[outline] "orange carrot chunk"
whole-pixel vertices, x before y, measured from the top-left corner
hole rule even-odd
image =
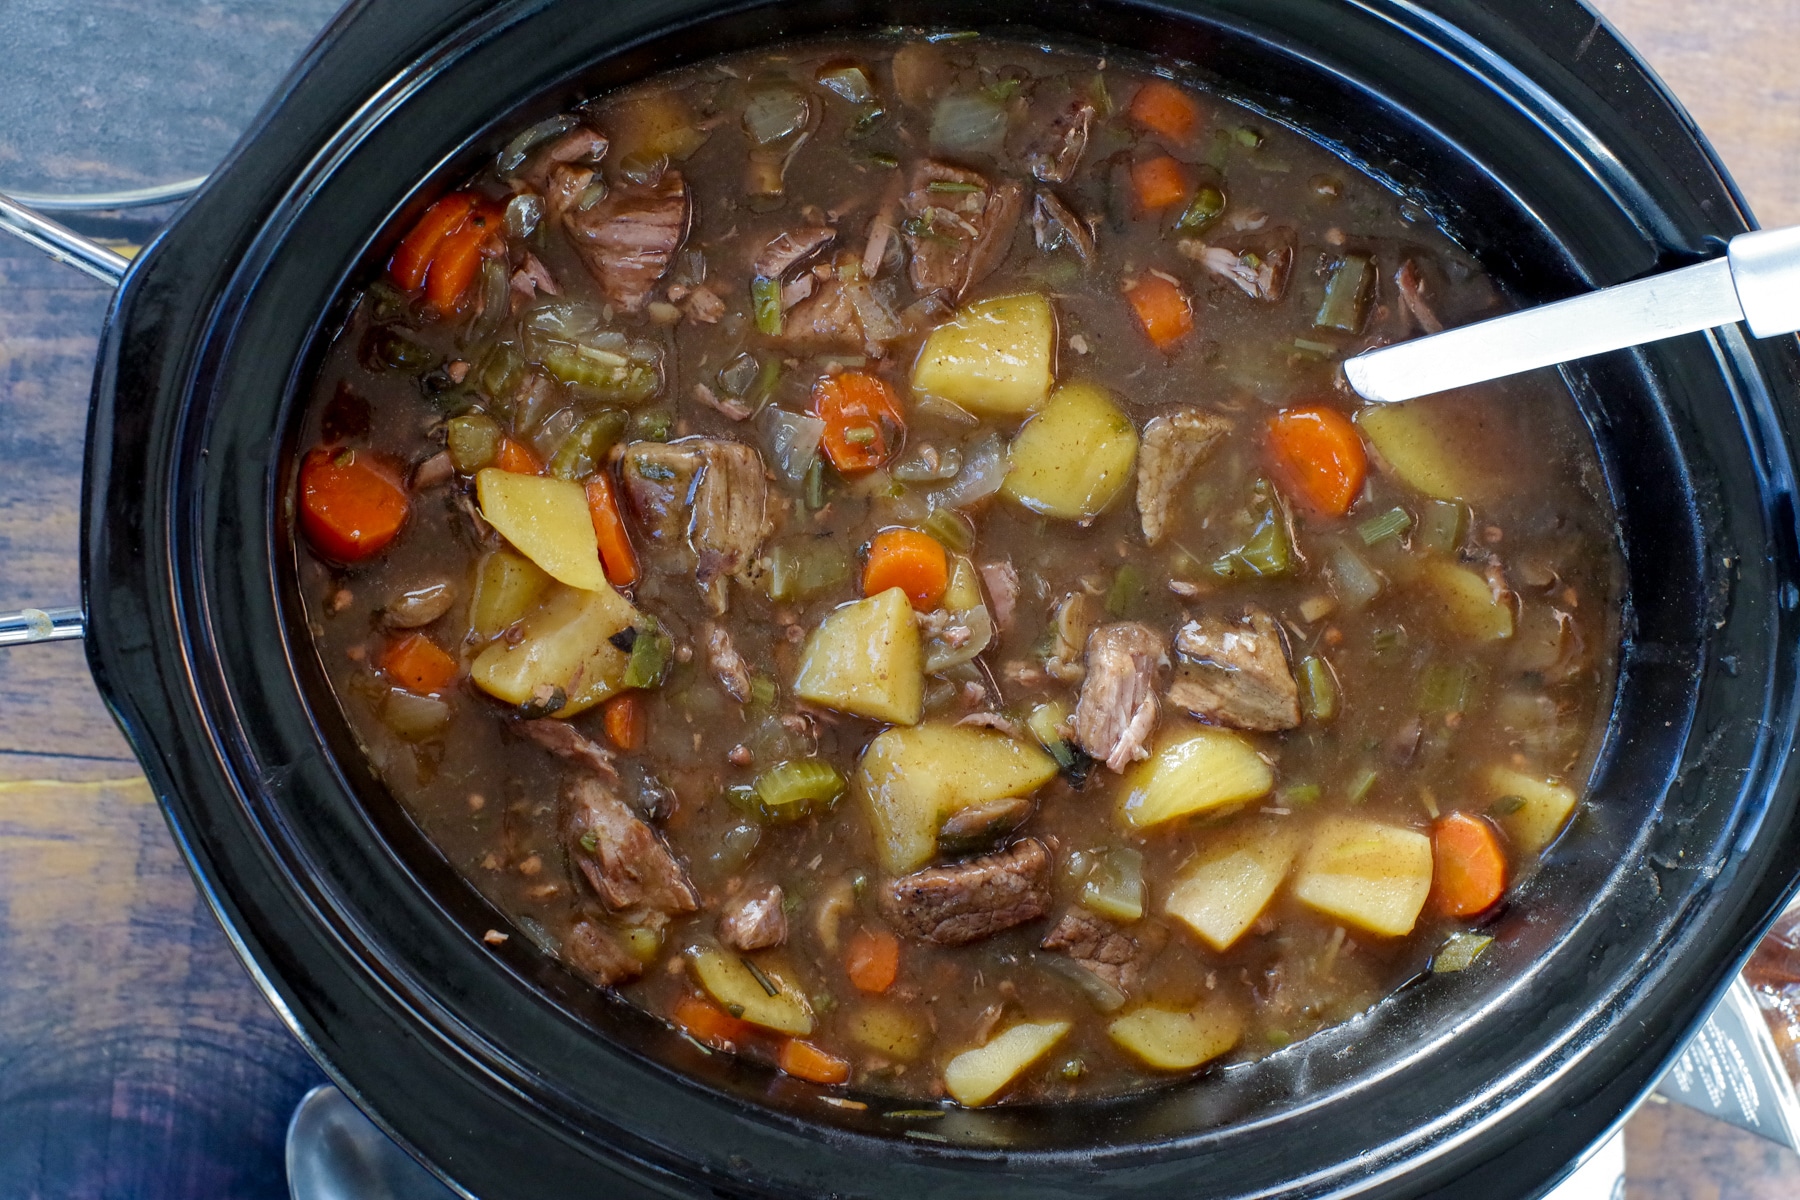
[[[444,239],[433,255],[425,285],[425,295],[428,302],[441,312],[447,313],[456,309],[478,272],[484,247],[491,241],[500,223],[491,209],[479,208],[470,213],[464,225]]]
[[[1354,424],[1338,410],[1315,405],[1283,410],[1270,420],[1269,441],[1275,473],[1285,490],[1315,510],[1328,515],[1345,515],[1360,494],[1367,474],[1368,457]]]
[[[743,1042],[753,1030],[749,1023],[734,1017],[713,1003],[692,995],[685,995],[677,1002],[672,1015],[673,1022],[695,1040],[715,1048],[729,1049]]]
[[[1139,124],[1175,141],[1186,142],[1201,118],[1199,106],[1188,94],[1173,84],[1160,80],[1152,80],[1138,90],[1129,107],[1129,116]]]
[[[509,437],[503,437],[494,462],[495,466],[506,472],[536,475],[543,474],[545,465],[541,458],[527,445]]]
[[[474,206],[474,197],[466,193],[458,193],[439,199],[421,218],[396,249],[389,265],[389,276],[396,285],[408,291],[417,290],[425,280],[427,270],[442,243],[462,226]]]
[[[623,517],[609,479],[603,468],[586,485],[586,497],[602,564],[608,580],[616,586],[623,587],[634,584],[638,577],[638,565]]]
[[[778,1068],[790,1075],[823,1085],[842,1084],[848,1080],[851,1066],[847,1060],[831,1054],[805,1041],[795,1038],[790,1038],[782,1043],[778,1057]]]
[[[1430,901],[1435,911],[1450,917],[1469,917],[1485,911],[1500,899],[1506,885],[1506,862],[1494,828],[1481,818],[1454,812],[1435,822],[1433,828],[1434,873]]]
[[[1160,274],[1147,273],[1126,288],[1126,294],[1145,333],[1159,350],[1168,352],[1193,328],[1194,322],[1191,304],[1184,290],[1176,283]]]
[[[395,538],[409,515],[408,492],[393,475],[369,455],[341,449],[315,448],[305,456],[299,474],[301,525],[309,541],[324,557],[345,563],[361,561],[382,552]]]
[[[1139,207],[1146,212],[1156,212],[1179,203],[1187,194],[1187,182],[1181,165],[1172,157],[1165,155],[1135,163],[1130,170]]]
[[[852,936],[847,949],[846,970],[853,985],[863,992],[874,994],[884,993],[894,984],[898,972],[900,947],[898,938],[888,931],[860,929]]]
[[[458,667],[457,661],[423,634],[411,633],[387,644],[378,660],[381,670],[400,687],[421,695],[437,694],[445,691],[456,678]]]
[[[927,534],[911,529],[889,529],[879,533],[872,539],[862,581],[864,596],[873,596],[894,587],[901,587],[917,611],[928,612],[938,607],[947,589],[949,578],[948,558],[943,545]]]
[[[879,377],[861,372],[846,372],[822,377],[812,390],[813,413],[827,424],[821,442],[830,463],[840,474],[853,475],[880,467],[890,456],[887,425],[902,433],[906,424],[893,388]]]
[[[604,727],[608,737],[620,751],[630,752],[640,748],[644,741],[645,725],[642,696],[634,691],[613,696],[605,702],[602,709]]]

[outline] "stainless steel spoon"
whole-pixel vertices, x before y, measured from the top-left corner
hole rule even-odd
[[[1729,242],[1725,257],[1367,352],[1345,361],[1344,370],[1353,389],[1369,402],[1397,402],[1602,353],[1744,320],[1754,337],[1763,338],[1800,331],[1800,226],[1740,234]]]

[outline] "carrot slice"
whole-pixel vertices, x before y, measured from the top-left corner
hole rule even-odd
[[[891,423],[899,433],[905,430],[905,420],[892,387],[879,377],[861,372],[846,372],[821,377],[812,391],[813,413],[827,424],[821,442],[831,465],[843,475],[857,474],[879,467],[888,460],[890,453],[886,425]]]
[[[586,497],[602,564],[608,580],[616,586],[624,587],[633,584],[638,579],[638,563],[616,497],[604,468],[585,484]]]
[[[778,1057],[778,1067],[787,1074],[823,1085],[841,1084],[849,1080],[850,1064],[847,1060],[831,1054],[808,1042],[795,1038],[790,1038],[782,1043]]]
[[[433,255],[425,285],[425,295],[428,302],[441,312],[447,313],[456,309],[479,270],[483,250],[500,224],[490,209],[482,207],[471,212],[462,226],[443,240]]]
[[[1314,405],[1283,410],[1270,420],[1269,439],[1275,473],[1288,492],[1323,514],[1345,515],[1360,494],[1367,474],[1368,457],[1354,424],[1340,412],[1324,406]]]
[[[415,632],[391,642],[385,647],[379,659],[379,666],[395,683],[409,691],[423,695],[438,694],[447,689],[457,676],[458,665],[455,659],[424,635]]]
[[[1199,105],[1183,90],[1166,81],[1152,80],[1139,89],[1132,99],[1128,113],[1138,123],[1175,141],[1187,141],[1201,117]]]
[[[645,730],[645,721],[642,696],[634,691],[612,696],[602,706],[603,722],[607,736],[621,751],[631,752],[643,745]]]
[[[509,437],[503,437],[494,462],[495,466],[506,472],[537,475],[541,475],[546,467],[543,460],[527,445]]]
[[[749,1023],[734,1017],[713,1003],[692,995],[684,995],[676,1004],[672,1016],[674,1023],[695,1040],[716,1048],[728,1049],[743,1042],[753,1030]]]
[[[1159,350],[1168,352],[1193,329],[1194,321],[1191,303],[1184,290],[1175,282],[1160,274],[1147,273],[1126,288],[1126,294],[1145,333]]]
[[[864,596],[873,596],[894,587],[901,587],[917,611],[928,612],[938,607],[947,589],[949,578],[948,558],[943,545],[925,533],[910,529],[889,529],[879,533],[872,539],[862,581]]]
[[[1480,817],[1454,812],[1435,822],[1433,828],[1434,873],[1430,899],[1435,910],[1447,916],[1466,917],[1483,912],[1499,900],[1506,885],[1506,861],[1493,827]]]
[[[1146,212],[1155,212],[1178,203],[1185,198],[1188,190],[1187,181],[1180,163],[1170,156],[1165,155],[1135,163],[1131,169],[1131,175],[1139,206]]]
[[[303,460],[298,477],[301,526],[309,541],[325,557],[345,563],[364,560],[381,552],[395,539],[409,514],[409,496],[397,478],[370,456],[345,449],[331,450],[320,447],[309,452]]]
[[[894,984],[898,973],[900,944],[896,936],[884,930],[859,929],[852,937],[847,948],[846,971],[853,985],[863,992],[874,994],[885,993]]]
[[[443,241],[461,227],[476,203],[474,197],[466,193],[457,193],[441,199],[431,206],[397,247],[388,268],[390,278],[400,287],[409,291],[416,290],[424,282],[427,270]]]

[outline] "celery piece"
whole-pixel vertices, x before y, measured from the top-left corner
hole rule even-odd
[[[645,617],[644,624],[636,628],[636,635],[632,643],[625,672],[621,683],[624,688],[649,688],[660,686],[666,678],[673,656],[673,642],[652,617]]]
[[[1403,626],[1393,627],[1378,627],[1371,631],[1370,638],[1372,649],[1378,654],[1385,654],[1404,648],[1409,642]]]
[[[1359,523],[1357,527],[1358,534],[1366,545],[1374,546],[1390,539],[1404,535],[1413,523],[1411,516],[1402,508],[1396,507]]]
[[[421,375],[435,366],[441,359],[436,352],[406,336],[406,332],[395,326],[379,325],[371,328],[364,337],[361,347],[362,364],[374,370],[397,370]]]
[[[783,368],[780,356],[773,356],[761,363],[755,381],[744,397],[752,411],[760,411],[769,401],[780,379]]]
[[[459,473],[469,475],[492,463],[498,452],[503,435],[498,423],[484,413],[469,413],[449,420],[446,425],[446,445],[453,464]]]
[[[1335,356],[1338,348],[1330,344],[1302,338],[1295,338],[1292,344],[1297,350],[1323,358],[1330,358]]]
[[[1320,656],[1308,656],[1301,662],[1300,677],[1300,699],[1303,712],[1308,718],[1322,722],[1329,722],[1337,716],[1339,698],[1337,684],[1329,664]]]
[[[1361,804],[1368,796],[1378,779],[1378,772],[1369,767],[1364,767],[1353,776],[1346,792],[1346,803],[1352,806]]]
[[[1464,970],[1471,966],[1494,941],[1493,936],[1465,931],[1457,931],[1448,937],[1432,960],[1430,969],[1434,973],[1450,973]]]
[[[1140,919],[1143,914],[1145,891],[1143,875],[1143,855],[1137,850],[1126,847],[1114,847],[1103,852],[1082,886],[1080,901],[1083,906],[1111,920],[1128,923]]]
[[[607,452],[623,435],[627,422],[626,413],[616,409],[606,409],[577,424],[557,449],[550,464],[552,474],[561,479],[580,480],[587,478],[598,468]]]
[[[1149,593],[1149,584],[1144,572],[1132,562],[1120,566],[1116,572],[1105,602],[1106,611],[1116,619],[1125,619],[1134,613]]]
[[[1465,505],[1455,501],[1431,500],[1422,505],[1418,532],[1415,536],[1415,544],[1428,552],[1445,555],[1453,555],[1463,541],[1468,527],[1469,511]]]
[[[952,553],[967,554],[975,544],[974,529],[969,519],[954,510],[940,507],[933,510],[923,523],[923,531],[935,539]]]
[[[1360,255],[1346,255],[1338,260],[1331,272],[1323,300],[1313,322],[1316,327],[1336,329],[1348,333],[1360,332],[1374,275],[1371,259]]]
[[[804,484],[805,488],[804,499],[806,507],[809,511],[816,512],[824,508],[826,503],[823,459],[816,457],[806,472]]]
[[[767,676],[759,675],[752,678],[751,685],[750,705],[754,708],[763,709],[772,709],[778,698],[778,690],[775,681]]]
[[[631,423],[632,434],[643,440],[662,442],[668,442],[673,434],[674,420],[673,413],[665,409],[656,409],[638,413]]]
[[[1421,679],[1419,705],[1421,711],[1428,714],[1439,714],[1466,711],[1473,698],[1478,682],[1478,670],[1473,663],[1460,662],[1456,663],[1434,663],[1428,666]]]
[[[1212,186],[1201,186],[1176,223],[1176,229],[1186,232],[1196,232],[1204,229],[1220,216],[1226,207],[1226,197],[1220,189]]]
[[[1238,127],[1232,131],[1232,135],[1237,144],[1248,149],[1258,149],[1264,144],[1264,138],[1259,132],[1247,127]]]
[[[1213,574],[1228,579],[1281,576],[1292,571],[1294,557],[1287,515],[1274,491],[1264,480],[1256,482],[1251,511],[1257,515],[1257,523],[1251,536],[1242,547],[1223,556],[1212,565]]]
[[[755,323],[759,332],[769,336],[780,336],[783,324],[783,316],[780,300],[781,285],[779,281],[758,276],[752,281],[751,290]]]
[[[542,366],[560,382],[592,393],[605,400],[626,404],[640,403],[654,395],[661,385],[661,373],[653,352],[640,345],[623,352],[583,344],[546,340],[539,345],[538,356]]]
[[[477,371],[477,382],[481,390],[492,399],[502,402],[508,401],[523,379],[526,365],[518,350],[510,343],[503,342],[495,345],[483,359]]]
[[[1322,798],[1323,790],[1317,783],[1289,785],[1278,792],[1275,798],[1280,805],[1291,808],[1305,807],[1318,802]]]
[[[758,812],[768,820],[789,821],[829,807],[844,790],[844,778],[833,765],[818,757],[784,761],[760,774],[753,785],[759,804]]]
[[[782,602],[806,600],[847,583],[854,573],[854,566],[848,554],[835,540],[802,536],[778,542],[770,549],[769,591],[771,599]]]

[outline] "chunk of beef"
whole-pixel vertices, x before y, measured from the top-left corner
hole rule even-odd
[[[567,853],[608,909],[632,923],[660,929],[674,915],[698,911],[698,898],[684,869],[657,833],[599,778],[586,774],[569,783],[562,795],[561,830]]]
[[[687,234],[691,216],[689,191],[680,171],[668,170],[656,184],[622,186],[585,211],[571,207],[563,215],[564,224],[577,253],[611,302],[626,312],[638,312]]]
[[[1034,801],[1029,797],[1015,797],[991,801],[957,810],[942,822],[938,832],[938,843],[941,849],[951,853],[965,852],[987,845],[1021,825],[1034,809]],[[980,713],[963,718],[958,724],[967,726],[979,718],[998,714]],[[1022,732],[1015,727],[1006,732],[1017,738]]]
[[[1232,283],[1253,299],[1272,303],[1281,300],[1285,294],[1295,256],[1295,235],[1291,229],[1282,228],[1245,241],[1238,247],[1209,244],[1193,239],[1182,239],[1177,245],[1178,252],[1198,263],[1211,274]]]
[[[770,883],[746,889],[726,903],[719,917],[718,928],[720,940],[741,951],[751,952],[780,946],[787,938],[788,928],[783,892],[779,885]]]
[[[1045,669],[1054,678],[1067,683],[1078,683],[1087,675],[1084,659],[1088,639],[1098,621],[1098,607],[1093,597],[1078,591],[1065,596],[1056,606],[1052,614],[1052,642],[1051,651],[1045,662]]]
[[[642,974],[643,964],[629,954],[610,933],[595,923],[585,919],[576,922],[562,944],[562,957],[568,964],[598,987],[607,988],[635,979]]]
[[[549,172],[542,190],[546,214],[561,219],[572,211],[599,177],[593,169],[557,163]]]
[[[1008,559],[980,565],[979,571],[986,589],[995,627],[1002,632],[1010,628],[1015,609],[1020,586],[1018,571]]]
[[[945,946],[963,945],[1041,917],[1050,905],[1051,858],[1041,842],[1027,837],[1001,852],[954,864],[928,868],[889,882],[880,896],[880,908],[887,921],[900,933]]]
[[[1064,114],[1052,124],[1043,141],[1029,153],[1027,161],[1032,174],[1038,180],[1051,183],[1067,183],[1074,175],[1087,148],[1095,107],[1085,99],[1077,99]]]
[[[694,480],[705,464],[705,455],[693,439],[684,439],[675,443],[631,442],[622,449],[620,478],[627,498],[645,533],[654,544],[675,545],[687,536]]]
[[[759,546],[773,529],[768,507],[768,487],[760,455],[754,448],[729,439],[691,436],[671,443],[635,442],[623,447],[621,477],[631,505],[653,543],[672,546],[684,538],[698,559],[695,578],[715,615],[723,615],[729,608],[727,580],[732,578],[754,585],[760,572]]]
[[[1166,931],[1156,924],[1142,924],[1135,936],[1083,908],[1076,907],[1069,910],[1039,945],[1044,950],[1064,953],[1122,994],[1129,996],[1141,985],[1148,967],[1166,940]]]
[[[519,269],[515,271],[510,281],[511,292],[517,297],[514,305],[529,303],[539,292],[552,296],[561,295],[561,289],[548,269],[535,255],[527,252]]]
[[[1133,762],[1148,757],[1147,745],[1157,721],[1156,674],[1167,658],[1162,635],[1139,623],[1124,622],[1101,626],[1090,635],[1086,649],[1086,674],[1074,714],[1076,742],[1090,755],[1118,774]]]
[[[728,631],[719,623],[707,622],[704,632],[709,667],[727,694],[741,703],[748,702],[751,692],[751,676],[747,666],[737,652]]]
[[[909,271],[915,290],[924,293],[945,290],[957,301],[999,265],[1010,246],[1023,206],[1023,186],[1010,181],[993,188],[982,175],[926,159],[915,167],[902,205],[908,216],[904,232],[910,254]]]
[[[1246,730],[1270,732],[1295,728],[1301,723],[1297,683],[1290,669],[1280,627],[1269,613],[1253,606],[1235,622],[1209,616],[1187,622],[1176,634],[1177,669],[1167,694],[1169,701],[1207,722]]]
[[[585,125],[578,125],[535,151],[529,165],[520,177],[533,189],[540,192],[546,191],[558,166],[593,168],[602,162],[609,148],[609,141],[605,136]]]
[[[412,629],[427,625],[444,615],[454,603],[457,594],[455,586],[443,579],[427,579],[417,581],[391,595],[381,610],[381,620],[390,628]]]
[[[864,348],[864,334],[858,313],[849,293],[837,278],[828,278],[821,283],[810,276],[802,276],[813,284],[809,292],[786,311],[778,341],[786,349],[803,354],[835,352],[856,353]]]
[[[1048,252],[1063,246],[1071,248],[1084,264],[1091,262],[1096,252],[1095,237],[1088,224],[1064,205],[1057,197],[1046,191],[1039,191],[1035,196],[1032,219],[1035,243],[1039,249]]]
[[[1443,325],[1424,297],[1425,282],[1415,262],[1411,259],[1406,259],[1395,274],[1396,288],[1404,309],[1413,319],[1424,333],[1431,334],[1442,331]]]
[[[751,267],[755,276],[772,280],[779,279],[791,268],[809,258],[831,243],[836,238],[836,231],[827,225],[805,227],[796,231],[785,231],[770,241],[758,255]]]
[[[1192,406],[1167,411],[1153,418],[1145,426],[1138,455],[1136,501],[1146,542],[1154,546],[1165,533],[1180,487],[1193,468],[1206,458],[1231,428],[1231,422],[1223,417]]]
[[[558,757],[582,767],[607,780],[618,780],[618,775],[611,752],[579,731],[565,719],[536,719],[516,721],[512,727],[517,733]]]

